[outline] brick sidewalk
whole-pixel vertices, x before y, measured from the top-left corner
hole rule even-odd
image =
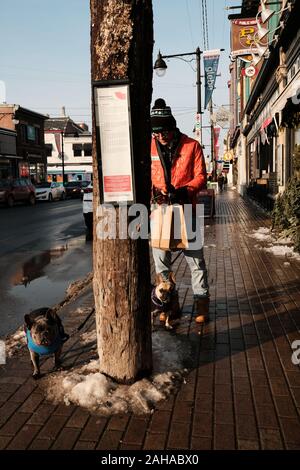
[[[187,380],[169,400],[161,403],[151,416],[135,416],[131,414],[111,417],[101,417],[75,406],[54,405],[45,400],[40,384],[31,378],[31,366],[26,349],[10,360],[0,370],[0,449],[119,449],[143,449],[147,450],[174,449],[300,449],[300,368],[291,363],[291,342],[300,339],[300,282],[300,262],[293,260],[284,265],[284,259],[255,248],[259,243],[247,236],[251,230],[271,225],[265,215],[231,191],[217,197],[216,203],[217,216],[214,222],[207,222],[205,244],[205,253],[208,267],[211,297],[210,310],[210,321],[199,335],[201,328],[195,324],[192,309],[192,293],[189,287],[189,271],[182,256],[176,264],[177,278],[184,316],[176,333],[188,336],[197,332],[198,338],[197,365],[188,375]],[[73,332],[64,357],[64,365],[72,366],[95,356],[96,350],[90,347],[78,348],[78,332],[94,330],[93,299],[91,290],[87,289],[75,303],[65,307],[62,313],[67,330]],[[68,312],[82,306],[81,314],[72,319]],[[42,371],[51,370],[52,363],[45,361]]]

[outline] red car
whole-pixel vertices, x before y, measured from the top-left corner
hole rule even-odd
[[[72,181],[65,183],[66,197],[77,198],[81,198],[81,181]]]
[[[34,205],[36,201],[35,188],[29,180],[24,178],[16,178],[18,179],[6,180],[0,180],[0,203],[4,203],[10,207],[12,207],[17,202],[26,202],[31,205]]]

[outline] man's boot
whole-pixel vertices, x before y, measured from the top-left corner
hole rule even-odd
[[[196,315],[195,321],[198,323],[204,323],[208,321],[209,307],[209,297],[206,297],[202,298],[196,298],[194,301],[194,312],[197,316]]]

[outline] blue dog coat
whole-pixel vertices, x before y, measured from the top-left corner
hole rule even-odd
[[[60,334],[58,334],[53,343],[48,346],[38,345],[33,341],[31,334],[29,329],[26,329],[27,345],[30,351],[32,351],[40,355],[47,355],[55,353],[61,346],[63,342],[62,338],[61,338]]]

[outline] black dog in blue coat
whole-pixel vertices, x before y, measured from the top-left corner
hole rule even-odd
[[[34,369],[33,376],[36,379],[40,377],[39,358],[41,356],[54,354],[55,358],[55,367],[58,368],[61,364],[60,357],[63,343],[70,337],[65,333],[61,320],[55,311],[49,308],[41,308],[35,310],[24,316],[24,327],[27,343]]]

